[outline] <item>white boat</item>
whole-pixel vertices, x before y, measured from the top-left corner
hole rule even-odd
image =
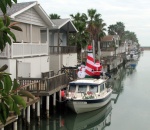
[[[111,119],[112,109],[111,100],[108,104],[101,108],[94,111],[89,112],[85,113],[77,114],[70,113],[66,116],[65,121],[65,125],[63,126],[67,129],[65,130],[104,130],[105,128],[111,124]]]
[[[126,59],[129,60],[138,60],[138,56],[139,57],[137,52],[135,51],[131,51],[128,55],[127,53]]]
[[[112,89],[106,85],[107,83],[108,78],[104,72],[103,73],[103,68],[100,62],[100,60],[98,61],[96,61],[94,55],[93,57],[92,49],[92,45],[88,46],[88,52],[86,66],[82,65],[79,68],[78,74],[77,74],[79,79],[76,80],[69,83],[68,88],[66,95],[67,106],[72,109],[75,113],[82,113],[92,111],[100,108],[104,106],[110,101],[111,97]]]
[[[129,61],[126,65],[126,68],[129,69],[134,69],[137,65],[137,60],[133,60]]]
[[[109,102],[111,98],[112,90],[111,88],[107,88],[106,86],[107,82],[107,79],[103,79],[85,78],[84,79],[80,79],[70,82],[68,88],[68,92],[66,98],[67,102],[67,106],[72,109],[75,113],[82,113],[92,111],[100,108],[104,106]]]

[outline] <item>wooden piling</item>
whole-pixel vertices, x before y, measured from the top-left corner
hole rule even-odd
[[[13,121],[13,130],[17,130],[17,119],[14,123]]]
[[[61,95],[61,89],[59,92],[59,102],[63,101],[62,100]]]
[[[55,109],[56,105],[56,91],[53,95],[53,106]]]
[[[46,96],[46,110],[47,118],[49,118],[49,106],[50,106],[49,102],[50,96]]]
[[[30,124],[30,106],[28,106],[27,109],[27,123]]]
[[[37,112],[38,122],[38,126],[40,123],[40,102],[37,102]]]

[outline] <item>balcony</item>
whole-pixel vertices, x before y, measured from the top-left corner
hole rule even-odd
[[[4,50],[3,51],[2,53],[0,50],[0,58],[11,58],[26,57],[39,56],[44,55],[48,55],[48,44],[46,43],[12,43],[11,47],[8,43],[6,46]]]

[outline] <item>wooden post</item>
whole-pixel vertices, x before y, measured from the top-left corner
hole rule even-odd
[[[55,109],[56,105],[56,93],[54,93],[53,96],[53,106]]]
[[[59,127],[61,127],[62,126],[61,121],[61,114],[59,117]]]
[[[4,127],[0,129],[0,130],[4,130]]]
[[[38,122],[38,126],[40,123],[40,102],[37,102],[37,112]]]
[[[49,104],[50,106],[49,101],[50,97],[48,96],[46,96],[46,110],[47,118],[49,118]]]
[[[40,101],[40,105],[42,105],[42,97],[41,95]]]
[[[14,123],[13,121],[13,130],[17,130],[17,119]]]
[[[46,130],[49,130],[50,128],[49,119],[47,119],[46,122]]]
[[[35,112],[35,104],[36,103],[32,104],[32,108]]]
[[[53,125],[53,130],[56,130],[56,120],[54,118]]]
[[[24,108],[23,111],[23,119],[25,119],[26,113]]]
[[[27,123],[30,124],[30,106],[28,106],[27,109]]]
[[[61,89],[59,92],[59,102],[63,101],[61,99]]]
[[[22,122],[23,124],[22,118],[19,118],[17,122],[19,124],[19,128],[22,130],[23,128]],[[23,120],[24,120],[24,119],[23,118]]]

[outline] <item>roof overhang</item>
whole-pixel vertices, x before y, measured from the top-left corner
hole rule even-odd
[[[71,33],[77,33],[78,31],[72,22],[71,19],[67,18],[69,19],[67,19],[59,25],[55,24],[55,21],[54,23],[55,25],[51,28],[49,29],[52,30],[61,30],[61,29],[65,31],[69,31]],[[57,20],[58,20],[58,19],[57,18]],[[61,19],[60,18],[60,20],[61,20]]]

